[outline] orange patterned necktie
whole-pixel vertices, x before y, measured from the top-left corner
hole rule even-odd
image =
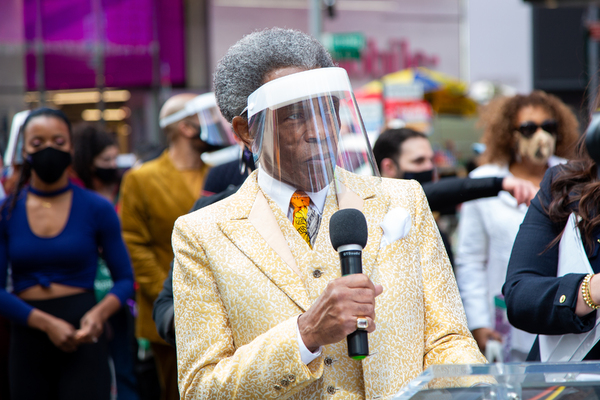
[[[297,191],[293,194],[290,202],[294,209],[293,212],[293,225],[298,232],[311,248],[312,249],[311,241],[308,230],[307,218],[308,214],[308,207],[310,203],[310,198],[305,192],[301,191]]]

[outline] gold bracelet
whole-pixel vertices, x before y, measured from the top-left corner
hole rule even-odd
[[[593,309],[599,309],[600,305],[594,303],[591,296],[590,286],[591,280],[594,275],[595,274],[588,274],[584,279],[581,286],[582,293],[584,301],[588,307],[592,308]]]

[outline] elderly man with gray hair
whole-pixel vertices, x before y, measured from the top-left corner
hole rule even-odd
[[[231,122],[237,137],[251,149],[259,165],[235,195],[178,219],[173,232],[175,317],[180,393],[184,399],[233,398],[265,399],[270,398],[312,399],[330,397],[347,399],[390,398],[429,365],[443,363],[478,363],[485,362],[469,332],[454,277],[435,224],[420,185],[412,181],[380,179],[345,70],[335,67],[330,55],[318,41],[298,31],[275,28],[249,34],[231,47],[217,67],[214,79],[215,91],[222,114]],[[350,209],[364,213],[364,242],[333,247],[334,237],[353,235],[354,224],[330,229],[331,216]],[[338,251],[346,247],[362,251],[363,273],[342,276]],[[369,354],[354,352],[344,339],[360,334],[368,337]]]

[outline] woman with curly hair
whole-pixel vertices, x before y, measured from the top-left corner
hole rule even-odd
[[[504,301],[501,291],[505,278],[510,254],[518,229],[527,211],[527,205],[519,204],[508,192],[500,192],[497,196],[464,203],[460,215],[456,264],[456,277],[466,311],[469,326],[481,350],[485,352],[488,339],[503,342],[503,361],[523,361],[532,345],[535,336],[501,323]],[[548,168],[563,162],[570,158],[579,135],[577,119],[567,106],[554,96],[536,90],[530,94],[496,99],[482,113],[481,122],[484,127],[483,143],[487,146],[481,158],[481,165],[469,175],[475,178],[494,176],[512,176],[527,180],[538,186]]]
[[[590,331],[596,325],[597,315],[596,309],[600,308],[600,279],[594,276],[600,271],[600,216],[600,181],[598,177],[598,167],[587,153],[585,143],[582,136],[576,159],[568,163],[548,169],[541,183],[540,190],[532,202],[518,233],[511,255],[503,292],[505,296],[509,320],[514,326],[537,334],[550,335],[578,334]],[[576,237],[574,231],[580,236],[575,243],[582,243],[579,261],[582,273],[557,274],[560,242],[564,236]],[[591,342],[573,354],[572,361],[600,360],[600,345]],[[526,360],[531,361],[558,361],[552,355],[551,346],[541,347],[537,339]],[[568,258],[576,260],[576,252],[569,247]],[[567,349],[563,346],[560,352],[571,355]]]

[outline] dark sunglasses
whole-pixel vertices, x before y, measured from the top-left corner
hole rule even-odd
[[[553,135],[556,135],[558,130],[558,125],[556,120],[551,119],[543,121],[539,126],[535,122],[529,121],[522,123],[516,130],[520,132],[524,137],[529,138],[533,136],[537,131],[540,128],[545,131]]]

